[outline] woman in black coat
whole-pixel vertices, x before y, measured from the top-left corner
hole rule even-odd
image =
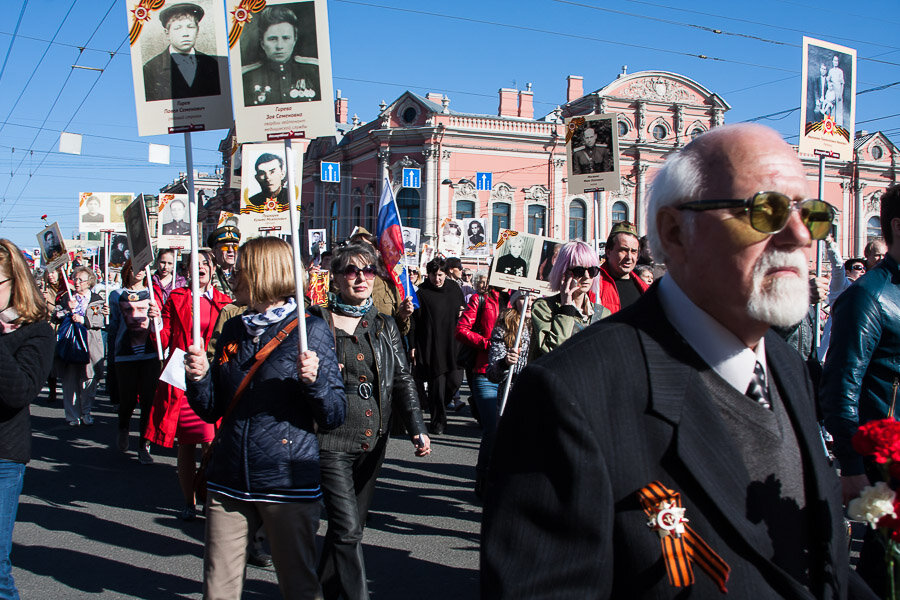
[[[247,550],[261,523],[265,528],[283,598],[319,598],[315,538],[319,523],[321,490],[316,428],[328,431],[344,421],[346,404],[331,333],[322,319],[306,318],[308,350],[299,355],[292,250],[286,242],[271,236],[249,240],[241,249],[236,276],[235,297],[249,309],[226,322],[218,340],[211,370],[204,347],[190,346],[186,359],[187,397],[192,409],[209,424],[221,419],[207,470],[206,536],[203,598],[240,598]],[[228,408],[263,347],[277,339],[282,339],[262,362],[229,414]]]
[[[53,330],[48,321],[49,311],[46,301],[36,285],[20,249],[7,239],[0,239],[0,365],[4,365],[0,372],[0,598],[18,598],[11,571],[9,556],[19,496],[21,492],[26,464],[31,456],[30,404],[39,393],[50,371],[53,359],[55,340]]]
[[[328,517],[328,526],[319,567],[319,574],[325,600],[368,600],[369,596],[362,547],[363,529],[377,478],[385,455],[392,414],[402,419],[419,456],[430,454],[430,440],[426,434],[414,382],[410,373],[400,335],[393,318],[379,313],[371,298],[377,271],[377,257],[372,247],[363,243],[352,243],[335,251],[331,265],[332,280],[339,293],[330,297],[328,308],[312,307],[311,312],[321,315],[330,325],[334,334],[348,402],[347,419],[342,426],[319,435],[323,490]]]

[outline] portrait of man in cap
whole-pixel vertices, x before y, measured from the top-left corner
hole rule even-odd
[[[281,156],[267,152],[260,155],[255,162],[255,172],[254,177],[260,188],[259,192],[249,197],[249,206],[242,207],[242,213],[251,212],[251,207],[263,210],[273,210],[282,211],[287,210],[289,205],[288,192],[285,186],[285,169],[284,160]]]
[[[147,101],[167,100],[219,95],[221,90],[220,83],[218,58],[201,53],[195,47],[200,23],[204,16],[204,9],[193,3],[178,3],[164,8],[159,14],[159,20],[169,44],[166,49],[146,62],[143,67],[144,88]]]
[[[186,208],[184,202],[179,199],[174,199],[167,205],[169,220],[163,222],[162,229],[163,235],[190,235],[190,226],[189,222],[185,220]]]

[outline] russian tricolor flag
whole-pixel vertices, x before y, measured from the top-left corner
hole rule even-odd
[[[392,187],[390,181],[385,177],[379,207],[376,233],[383,261],[400,293],[401,301],[411,296],[414,307],[419,308],[419,301],[408,275],[402,235],[401,222]]]

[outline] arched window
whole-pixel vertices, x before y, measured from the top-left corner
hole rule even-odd
[[[475,218],[475,202],[470,200],[458,200],[456,203],[456,218],[460,219]]]
[[[510,228],[510,222],[511,206],[509,203],[501,202],[495,202],[492,206],[492,224],[493,240],[498,240],[500,230]]]
[[[620,222],[624,221],[628,221],[628,208],[627,204],[621,201],[617,201],[612,205],[611,212],[611,219],[614,224]]]
[[[374,207],[374,202],[366,203],[366,219],[364,227],[373,232],[376,230],[375,216]]]
[[[338,236],[338,227],[339,203],[336,201],[332,202],[330,216],[331,221],[330,234],[330,242],[334,243]]]
[[[586,240],[586,205],[581,199],[575,199],[570,203],[569,210],[569,240]]]
[[[404,226],[418,228],[420,227],[419,217],[420,211],[420,196],[418,190],[413,188],[402,188],[396,199],[403,227]]]
[[[867,229],[866,233],[867,241],[870,241],[875,238],[881,237],[882,233],[880,217],[871,217],[867,223]]]
[[[528,207],[527,232],[533,234],[547,235],[545,223],[546,210],[545,207],[538,205],[532,205]]]

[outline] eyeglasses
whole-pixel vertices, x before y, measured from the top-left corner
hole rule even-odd
[[[762,191],[745,200],[735,199],[713,199],[688,202],[677,207],[680,210],[700,211],[722,209],[742,209],[749,213],[749,221],[752,228],[762,233],[775,234],[784,229],[788,222],[792,211],[798,210],[802,221],[809,231],[813,240],[824,240],[829,233],[837,210],[825,201],[817,199],[795,201],[780,192]]]
[[[83,278],[77,278],[72,281],[75,283],[84,284],[89,282],[89,279]]]
[[[864,266],[858,263],[851,266],[851,270],[856,271],[864,271],[866,270]]]
[[[343,269],[342,274],[349,280],[355,279],[362,273],[366,280],[373,280],[377,272],[377,267],[374,265],[367,265],[361,268],[354,265],[349,265]]]
[[[0,280],[0,285],[4,284],[5,283],[11,281],[11,278],[7,278],[7,279]]]
[[[581,266],[574,266],[567,269],[577,278],[581,278],[587,275],[592,278],[596,277],[600,273],[600,268],[596,266],[585,267]]]

